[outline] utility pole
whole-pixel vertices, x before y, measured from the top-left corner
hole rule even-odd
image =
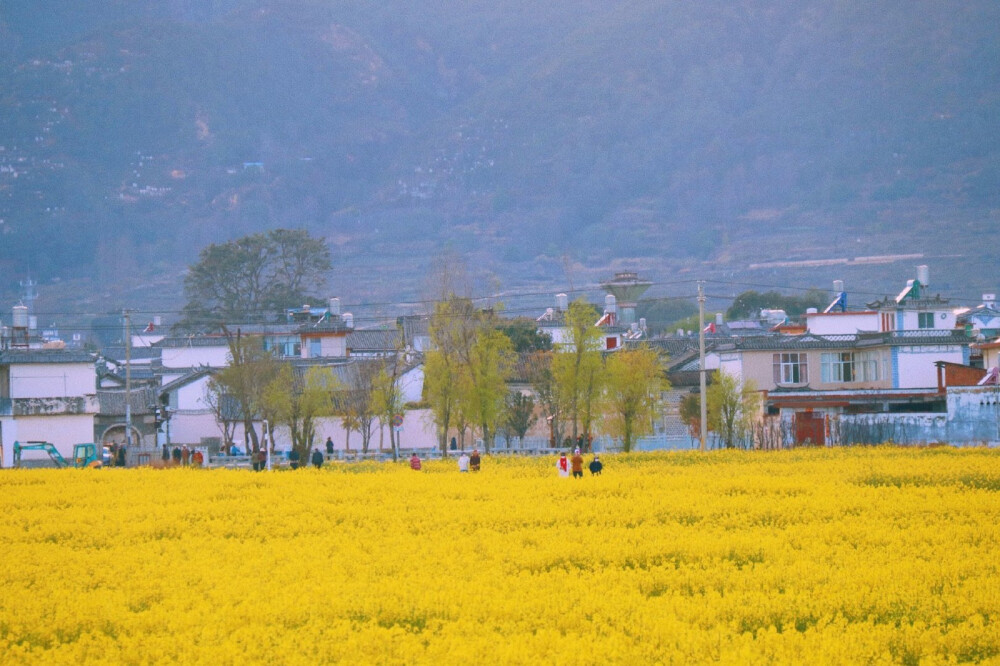
[[[699,322],[699,375],[700,397],[700,450],[705,452],[706,448],[707,414],[706,381],[705,355],[704,312],[705,297],[703,291],[703,281],[699,281],[698,286]]]
[[[126,446],[128,451],[132,451],[132,430],[131,407],[131,345],[130,322],[130,310],[123,310],[125,326],[125,345],[126,367],[126,394],[125,417],[126,439]]]

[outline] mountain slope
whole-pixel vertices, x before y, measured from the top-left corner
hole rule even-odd
[[[976,229],[995,230],[1000,196],[1000,7],[987,0],[950,5],[924,0],[867,7],[844,1],[789,3],[763,0],[683,2],[524,2],[345,3],[224,0],[155,2],[59,2],[45,15],[24,0],[12,0],[0,8],[0,270],[8,292],[20,277],[90,279],[103,301],[121,300],[122,273],[178,285],[177,275],[204,244],[275,226],[303,226],[330,239],[340,269],[333,286],[357,294],[413,294],[428,257],[447,245],[510,285],[560,279],[566,258],[595,275],[625,264],[662,275],[682,270],[735,275],[760,262],[889,253],[961,255],[939,260],[946,270],[973,270],[984,255]]]

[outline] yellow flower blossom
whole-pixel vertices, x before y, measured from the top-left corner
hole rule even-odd
[[[558,479],[552,459],[487,457],[479,474],[459,474],[453,461],[428,461],[418,474],[405,465],[328,465],[322,469],[262,473],[228,470],[11,470],[0,473],[0,658],[2,664],[157,663],[504,663],[605,664],[932,663],[1000,661],[1000,451],[985,449],[907,449],[880,447],[759,452],[662,453],[607,456],[602,477]]]

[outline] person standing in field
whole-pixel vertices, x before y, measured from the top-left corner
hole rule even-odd
[[[472,454],[470,458],[470,463],[471,471],[476,472],[480,471],[481,459],[478,449],[474,449]]]
[[[187,445],[184,445],[181,450],[181,461],[183,466],[188,466],[190,459],[190,450]]]
[[[289,453],[288,456],[289,463],[292,470],[296,470],[299,466],[300,460],[300,454],[298,450],[293,447]]]
[[[468,472],[470,464],[470,458],[466,453],[462,452],[462,453],[458,459],[458,466],[459,472]]]
[[[323,455],[318,448],[314,448],[312,454],[311,461],[314,466],[317,470],[321,468],[324,460]]]
[[[409,461],[411,469],[416,471],[420,471],[422,466],[421,461],[415,451],[411,456]]]
[[[334,443],[329,435],[325,443],[326,450],[327,456],[332,456],[334,452]]]
[[[559,476],[564,478],[568,478],[570,474],[569,469],[569,462],[564,451],[557,462],[557,468]]]
[[[599,459],[598,455],[594,453],[594,457],[592,461],[589,465],[589,469],[592,475],[600,475],[603,468],[603,465]]]
[[[573,457],[571,458],[572,478],[583,478],[583,465],[584,461],[581,452],[580,448],[576,448]]]

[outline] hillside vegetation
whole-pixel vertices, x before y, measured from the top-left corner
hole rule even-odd
[[[563,278],[566,256],[583,271],[606,272],[623,263],[660,276],[694,268],[734,275],[753,262],[921,252],[950,274],[981,280],[982,232],[996,231],[1000,198],[1000,5],[984,0],[955,4],[920,0],[863,6],[848,1],[554,2],[440,0],[427,3],[214,0],[56,2],[43,14],[28,0],[10,0],[0,10],[0,293],[29,273],[42,281],[83,277],[112,300],[122,274],[161,280],[167,293],[202,246],[271,227],[302,227],[329,238],[337,267],[366,282],[369,291],[413,292],[429,256],[446,244],[509,285]]]

